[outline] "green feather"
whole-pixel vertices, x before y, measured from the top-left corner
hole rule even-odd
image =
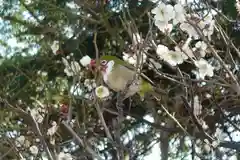
[[[146,93],[154,91],[153,88],[153,86],[151,84],[144,80],[142,80],[142,81],[139,92],[137,93],[140,95],[141,99],[144,99]]]
[[[130,68],[133,68],[133,66],[126,62],[120,59],[115,56],[107,55],[103,55],[105,56],[101,56],[100,59],[101,60],[105,60],[109,61],[113,60],[115,63],[116,64],[122,65]]]

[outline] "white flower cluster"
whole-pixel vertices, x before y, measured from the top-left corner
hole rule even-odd
[[[71,155],[72,154],[61,152],[60,152],[57,157],[57,160],[72,160],[73,159]]]
[[[37,123],[42,123],[44,119],[44,116],[45,110],[41,108],[34,108],[30,110],[30,113],[33,118],[34,118]]]
[[[182,64],[184,61],[185,60],[189,58],[182,52],[177,50],[178,51],[169,50],[168,47],[165,46],[160,44],[160,45],[157,46],[156,54],[157,52],[157,54],[160,58],[161,59],[165,61],[170,64],[170,65],[175,66],[179,64]]]
[[[197,52],[197,50],[200,54],[200,57],[205,57],[206,53],[207,45],[204,41],[199,41],[195,44],[195,48],[194,46],[193,51]]]
[[[177,4],[173,6],[169,4],[165,4],[161,2],[162,3],[159,3],[157,7],[153,9],[152,9],[151,13],[155,14],[154,15],[155,24],[159,29],[160,31],[165,32],[171,32],[173,27],[173,25],[175,25],[179,23],[181,23],[185,21],[185,11],[182,5],[181,4]]]
[[[123,52],[123,60],[129,63],[130,64],[134,65],[135,66],[138,64],[136,63],[140,63],[137,65],[140,65],[146,62],[147,57],[146,54],[143,53],[139,54],[138,53],[138,57],[136,54],[131,55],[127,53]]]
[[[56,132],[58,128],[58,126],[56,122],[54,120],[51,125],[53,126],[51,127],[47,130],[47,135],[50,136],[50,144],[54,145],[55,143],[55,138],[53,136]]]
[[[80,96],[84,98],[89,100],[93,99],[92,91],[97,87],[95,79],[86,79],[85,78],[84,83],[77,83],[72,86],[70,90],[71,93],[76,96]],[[64,71],[70,76],[79,75],[81,79],[82,78],[83,72],[80,72],[81,68],[78,62],[74,61],[76,62],[74,62],[78,69],[74,71],[72,69],[71,73],[68,68],[70,68],[71,67],[66,67]],[[87,67],[90,63],[91,62],[91,58],[88,56],[83,56],[80,60],[80,62],[83,67]],[[63,59],[65,66],[69,66],[69,64],[66,59]],[[72,74],[74,73],[81,73],[79,74]]]
[[[197,96],[194,97],[193,110],[193,114],[197,116],[199,116],[202,112],[202,106],[199,100],[199,97]]]
[[[57,54],[57,52],[59,49],[59,41],[54,41],[52,45],[51,46],[52,52],[55,54]]]
[[[185,49],[186,54],[179,49],[180,48],[175,47],[175,51],[167,49],[169,48],[161,44],[157,46],[156,52],[157,54],[160,58],[161,59],[168,63],[172,66],[175,66],[181,64],[190,57],[196,59],[192,52],[186,48]],[[214,74],[214,67],[208,63],[209,62],[202,58],[198,59],[200,60],[194,60],[194,64],[198,69],[199,70],[192,72],[196,74],[198,79],[204,79],[206,75],[207,76],[212,77]],[[203,57],[203,55],[205,56],[206,45],[205,43],[200,41],[196,43],[195,48],[197,48],[201,51],[200,54],[201,54],[200,57]]]
[[[210,41],[211,39],[211,35],[212,35],[214,31],[215,21],[212,14],[210,12],[208,15],[203,18],[202,18],[195,14],[193,15],[189,15],[191,14],[186,15],[187,18],[191,20],[192,19],[199,19],[196,21],[197,20],[192,20],[192,23],[202,31],[203,35],[207,37]],[[188,33],[189,37],[193,37],[195,39],[199,39],[199,35],[195,28],[190,24],[187,22],[185,22],[180,25],[181,30],[186,31],[184,32]]]
[[[96,84],[95,79],[85,79],[84,84],[84,86],[88,89],[86,90],[91,91],[95,88],[96,88]]]
[[[40,70],[36,73],[39,75],[43,77],[45,77],[49,74],[45,71],[42,71]]]
[[[89,100],[93,99],[92,91],[96,88],[97,85],[96,84],[95,79],[85,79],[83,84],[79,83],[76,84],[72,86],[70,92],[75,96],[80,96],[84,98]]]
[[[23,147],[28,148],[30,145],[30,141],[25,138],[26,137],[22,135],[18,137],[15,139],[15,141],[16,147],[20,147],[18,148]]]
[[[176,66],[182,63],[189,58],[192,60],[197,68],[197,71],[193,71],[196,75],[198,79],[203,79],[207,76],[212,77],[214,74],[214,67],[210,64],[204,58],[206,54],[207,44],[203,41],[199,41],[195,43],[195,47],[191,48],[189,45],[192,40],[192,38],[196,40],[200,38],[199,34],[196,29],[199,28],[203,35],[204,36],[211,40],[211,37],[214,31],[215,22],[212,14],[210,13],[202,19],[199,15],[191,14],[187,14],[184,8],[181,4],[177,4],[173,6],[169,4],[166,4],[160,1],[157,6],[151,12],[154,16],[155,25],[158,27],[161,32],[171,32],[173,26],[180,23],[180,29],[188,34],[188,38],[185,43],[181,48],[181,49],[177,46],[175,47],[175,51],[169,49],[165,46],[160,43],[157,47],[156,52],[160,59],[166,62],[172,66]],[[151,1],[154,2],[156,1]]]
[[[142,65],[143,64],[146,62],[147,56],[145,53],[147,52],[149,48],[148,47],[144,47],[140,49],[137,49],[137,45],[143,43],[144,39],[141,38],[139,34],[140,33],[135,33],[132,35],[132,39],[133,43],[130,47],[135,53],[132,54],[130,53],[123,52],[123,60],[135,66],[138,64],[138,65]]]
[[[70,77],[71,76],[75,76],[79,75],[80,77],[81,73],[81,67],[79,63],[78,62],[74,60],[69,63],[67,59],[66,58],[62,58],[62,61],[65,67],[64,71],[66,74],[66,75]]]
[[[203,79],[204,79],[206,75],[207,76],[212,77],[214,74],[214,67],[208,63],[205,59],[201,58],[200,60],[196,61],[195,60],[195,64],[198,69],[198,71],[194,73],[199,77],[196,78]]]
[[[68,62],[68,60],[66,59],[70,59],[70,57],[64,58],[62,58],[62,61],[65,67],[64,71],[66,74],[66,75],[70,77],[71,76],[82,76],[83,74],[83,72],[81,72],[81,67],[80,64],[82,65],[83,66],[85,67],[90,64],[91,58],[89,56],[86,56],[82,57],[79,62],[75,61],[75,60],[70,61],[72,62]],[[72,53],[71,55],[73,55]],[[79,65],[79,63],[80,61],[80,63]]]
[[[29,148],[30,152],[34,155],[37,155],[39,150],[37,146],[33,145]]]
[[[81,64],[85,67],[90,64],[91,60],[91,58],[90,57],[86,55],[87,56],[82,57],[80,61]]]
[[[174,25],[181,23],[180,24],[180,29],[188,33],[189,37],[193,37],[193,38],[198,40],[199,36],[195,28],[190,24],[186,21],[193,19],[192,22],[202,31],[204,36],[208,37],[210,41],[212,35],[214,31],[214,26],[215,22],[211,13],[209,13],[206,17],[202,18],[195,14],[186,14],[186,12],[183,6],[179,3],[174,5],[174,6],[161,2],[150,12],[155,15],[154,16],[155,25],[159,28],[160,31],[165,32],[171,32]]]

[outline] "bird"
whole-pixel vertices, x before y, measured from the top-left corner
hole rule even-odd
[[[156,91],[156,89],[151,83],[144,79],[139,74],[135,74],[137,73],[131,65],[115,56],[107,55],[105,55],[100,57],[98,61],[96,59],[92,59],[89,66],[90,66],[91,70],[95,71],[99,69],[102,75],[103,79],[103,80],[107,86],[111,89],[116,92],[123,92],[125,91],[124,95],[123,100],[136,94],[136,93],[139,94],[140,98],[144,101],[145,94],[148,93],[152,93]],[[160,92],[166,94],[166,92],[161,90]],[[99,64],[99,67],[96,65]]]

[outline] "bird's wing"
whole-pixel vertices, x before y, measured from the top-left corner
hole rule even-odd
[[[108,74],[107,81],[108,82],[106,82],[109,87],[114,90],[118,92],[118,91],[122,91],[126,86],[129,81],[133,80],[134,76],[134,71],[130,70],[124,66],[120,65],[116,65],[118,66],[114,67],[114,71],[112,71],[112,72]]]

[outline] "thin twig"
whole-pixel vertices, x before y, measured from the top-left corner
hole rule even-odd
[[[99,160],[103,160],[103,158],[102,158],[89,146],[83,142],[83,141],[71,127],[64,121],[62,121],[62,123],[66,128],[78,142],[80,145],[85,146],[85,149],[91,154],[93,158],[97,158]]]
[[[54,157],[50,151],[48,146],[43,135],[42,134],[39,128],[38,124],[35,119],[34,116],[33,118],[31,114],[30,114],[33,121],[34,122],[37,133],[43,145],[44,149],[45,150],[47,154],[49,159],[52,160],[54,160],[53,156]]]
[[[189,20],[188,19],[188,23],[191,24],[198,34],[208,46],[211,51],[213,55],[220,63],[227,72],[231,78],[234,82],[236,86],[234,87],[236,92],[239,94],[240,94],[240,86],[237,79],[236,78],[233,74],[229,69],[226,64],[222,59],[211,45],[209,41],[203,34],[198,26]]]
[[[2,155],[1,154],[0,160],[4,159],[4,157],[6,157],[9,153],[10,155],[10,153],[15,147],[16,146],[12,146],[7,152]],[[21,156],[21,158],[22,158],[22,157]]]
[[[33,123],[33,126],[31,127],[35,128],[36,131],[43,145],[44,149],[46,152],[49,159],[50,160],[54,160],[54,158],[52,157],[54,157],[50,151],[48,146],[43,135],[42,134],[39,128],[38,124],[34,118],[33,118],[31,114],[29,114],[20,108],[17,108],[11,105],[7,100],[3,99],[1,100],[6,104],[12,109],[23,115],[27,117],[30,117]]]
[[[113,141],[113,139],[109,130],[106,124],[105,120],[103,116],[102,110],[100,108],[99,104],[97,103],[96,102],[95,107],[96,109],[101,122],[104,128],[106,134],[108,138],[112,141]]]

